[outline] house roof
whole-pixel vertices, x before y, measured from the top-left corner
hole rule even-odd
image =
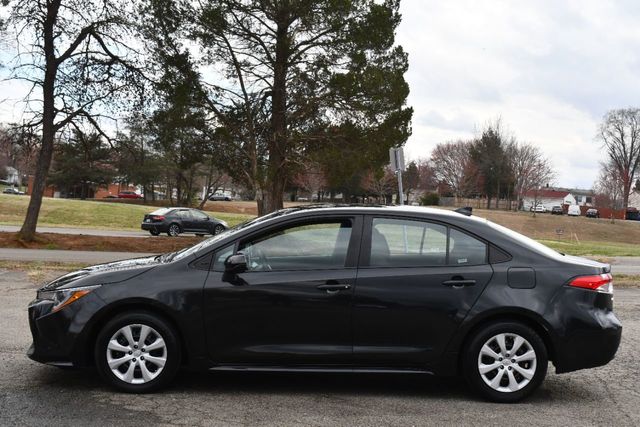
[[[549,189],[544,188],[537,191],[537,198],[562,199],[571,193],[565,190],[561,190]],[[532,197],[536,196],[536,190],[531,190],[527,192],[526,191],[525,196]]]

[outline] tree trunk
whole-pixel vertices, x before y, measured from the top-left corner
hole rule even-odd
[[[56,131],[54,123],[55,117],[54,92],[57,69],[54,41],[54,26],[57,18],[59,3],[54,2],[48,5],[47,16],[44,22],[43,30],[44,35],[45,71],[43,83],[42,143],[38,157],[30,200],[24,222],[19,233],[19,239],[29,242],[34,240],[37,224],[52,158]]]
[[[289,57],[289,37],[288,32],[289,22],[285,12],[280,12],[281,16],[278,23],[276,40],[273,89],[272,94],[272,101],[271,122],[272,134],[269,144],[269,155],[265,196],[262,201],[263,215],[283,208],[283,196],[287,178],[285,174],[286,167],[287,131],[286,110],[287,90],[286,92],[287,65]]]

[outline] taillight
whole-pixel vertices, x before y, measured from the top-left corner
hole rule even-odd
[[[613,294],[613,279],[611,274],[601,274],[599,275],[580,276],[573,279],[569,284],[570,286],[592,290],[602,293]]]
[[[153,215],[152,220],[157,221],[162,221],[166,218],[163,216],[154,216]]]

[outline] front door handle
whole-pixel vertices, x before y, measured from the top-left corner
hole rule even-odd
[[[319,291],[320,290],[326,291],[327,293],[332,294],[345,290],[349,290],[352,286],[349,284],[324,284],[316,286]]]
[[[453,280],[449,280],[442,282],[442,285],[449,286],[455,288],[460,288],[468,286],[472,286],[476,284],[476,281],[471,279],[467,280],[463,279],[451,279]]]

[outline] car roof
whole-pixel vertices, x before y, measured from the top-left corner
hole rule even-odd
[[[447,209],[419,206],[397,205],[388,206],[384,205],[373,205],[331,204],[313,204],[311,205],[304,205],[285,208],[270,214],[275,217],[293,216],[297,214],[308,214],[317,213],[322,214],[345,213],[378,214],[383,213],[393,215],[393,214],[428,215],[432,217],[437,217],[457,219],[468,218],[473,218],[457,212]]]

